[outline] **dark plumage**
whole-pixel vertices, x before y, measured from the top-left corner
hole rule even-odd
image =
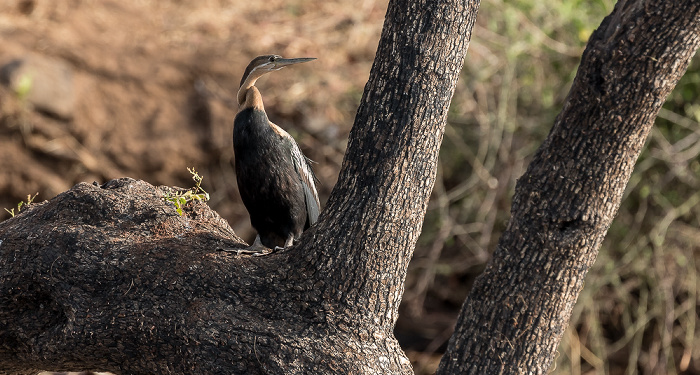
[[[242,200],[250,215],[252,226],[259,232],[254,247],[262,245],[270,248],[290,246],[302,232],[317,221],[320,209],[312,168],[295,141],[290,135],[278,126],[270,122],[265,112],[260,93],[254,85],[257,79],[269,72],[281,69],[285,66],[312,60],[308,58],[298,59],[285,59],[276,55],[268,55],[255,58],[248,66],[242,78],[238,95],[239,111],[234,120],[233,140],[237,181]]]

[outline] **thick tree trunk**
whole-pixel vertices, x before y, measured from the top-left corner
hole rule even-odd
[[[100,186],[81,184],[49,201],[0,224],[0,373],[24,373],[36,368],[53,370],[90,369],[133,374],[182,373],[215,374],[351,373],[355,374],[412,373],[411,366],[393,335],[405,274],[421,225],[435,177],[437,158],[449,105],[466,52],[479,1],[435,0],[401,1],[391,1],[376,58],[351,135],[340,178],[317,225],[304,234],[296,247],[261,257],[235,256],[215,249],[242,244],[221,219],[202,204],[196,204],[182,218],[161,197],[163,191],[140,181],[122,179]]]
[[[700,42],[700,3],[694,0],[676,1],[644,1],[620,0],[612,13],[591,36],[569,96],[549,135],[517,185],[512,207],[512,217],[485,272],[479,277],[464,305],[454,334],[437,374],[494,374],[547,373],[568,323],[573,306],[583,286],[585,276],[616,213],[634,165],[661,106],[687,67]]]

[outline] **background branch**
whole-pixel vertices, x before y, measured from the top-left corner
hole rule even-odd
[[[692,1],[672,2],[620,1],[591,37],[569,96],[549,135],[534,157],[525,174],[518,182],[511,210],[512,217],[485,272],[478,278],[464,305],[448,350],[441,362],[439,373],[485,373],[501,371],[517,374],[521,369],[546,374],[552,362],[588,270],[595,260],[600,245],[619,206],[626,185],[655,118],[665,99],[683,74],[700,42],[700,5]]]

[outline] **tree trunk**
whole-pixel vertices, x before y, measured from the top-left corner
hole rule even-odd
[[[583,286],[586,273],[595,260],[599,247],[618,209],[625,187],[656,116],[667,96],[685,71],[700,42],[700,2],[692,0],[676,1],[642,1],[620,0],[612,13],[591,36],[569,96],[548,137],[538,151],[523,177],[518,181],[511,211],[512,217],[485,272],[478,278],[462,309],[455,332],[439,367],[438,374],[494,374],[547,373],[568,323],[572,309]]]
[[[201,203],[192,204],[182,217],[162,197],[164,189],[129,179],[114,180],[102,186],[81,184],[0,224],[0,373],[28,373],[33,369],[72,370],[90,369],[133,374],[182,373],[217,374],[350,373],[355,374],[412,373],[411,366],[393,335],[405,274],[421,225],[435,177],[438,153],[448,108],[467,48],[479,1],[436,0],[390,1],[376,60],[360,106],[338,182],[317,225],[309,229],[294,248],[259,257],[238,256],[216,250],[243,244],[218,216]]]

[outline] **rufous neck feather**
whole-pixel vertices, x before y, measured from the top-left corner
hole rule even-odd
[[[246,90],[240,89],[238,95],[239,107],[239,111],[244,110],[242,109],[252,108],[264,111],[264,107],[261,95],[259,91],[255,86],[252,86]]]
[[[254,69],[248,76],[241,86],[237,94],[237,100],[239,105],[239,109],[250,108],[264,109],[261,95],[259,91],[255,86],[256,81],[267,72],[263,71],[259,71]]]

